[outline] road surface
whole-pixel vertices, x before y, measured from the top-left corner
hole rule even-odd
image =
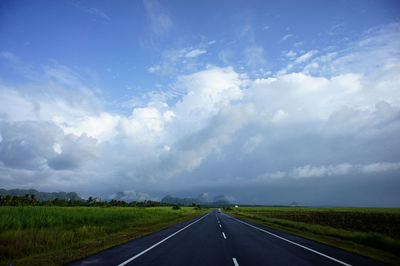
[[[258,265],[380,265],[378,262],[328,246],[243,220],[234,217],[215,210],[203,216],[171,227],[166,229],[88,257],[80,261],[75,262],[69,265],[147,265],[168,266],[227,265],[231,266]]]

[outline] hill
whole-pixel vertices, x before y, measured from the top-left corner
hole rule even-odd
[[[16,196],[21,197],[26,195],[27,194],[31,195],[35,195],[36,199],[40,201],[42,201],[53,200],[57,198],[61,200],[68,200],[75,201],[77,200],[82,201],[83,199],[75,192],[40,192],[34,189],[14,189],[8,190],[4,189],[0,189],[0,195],[3,196],[9,195],[12,196]]]
[[[226,196],[222,195],[215,196],[212,202],[208,202],[202,193],[198,197],[194,198],[184,198],[174,197],[170,195],[165,196],[161,201],[163,203],[173,204],[182,205],[187,205],[187,206],[195,204],[198,205],[228,205],[232,204],[229,199]]]

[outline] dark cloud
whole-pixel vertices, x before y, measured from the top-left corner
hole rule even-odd
[[[0,122],[0,127],[2,139],[0,143],[0,161],[6,166],[12,168],[35,169],[39,169],[47,164],[47,159],[53,157],[55,154],[53,147],[54,143],[63,138],[63,131],[58,127],[52,123],[48,122],[26,121],[21,122],[10,123],[6,122]]]
[[[96,140],[85,135],[78,137],[70,134],[65,136],[62,129],[53,123],[49,122],[31,121],[23,121],[11,123],[2,121],[0,124],[1,139],[0,146],[0,160],[5,167],[20,169],[37,170],[39,171],[49,166],[55,170],[70,169],[75,169],[84,165],[87,161],[96,156],[97,151],[96,144]]]
[[[63,139],[60,153],[55,156],[49,160],[48,165],[52,168],[56,170],[73,170],[84,166],[87,161],[94,158],[98,155],[96,144],[97,141],[93,138],[87,136],[84,134],[79,137],[76,137],[72,135],[68,135]]]

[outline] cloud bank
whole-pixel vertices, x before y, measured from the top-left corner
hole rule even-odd
[[[254,78],[244,71],[239,71],[230,66],[221,67],[210,65],[191,74],[177,76],[171,87],[183,93],[174,103],[155,93],[144,106],[133,108],[129,116],[107,111],[100,94],[77,73],[66,67],[52,64],[38,71],[23,71],[24,83],[0,82],[0,185],[7,188],[22,187],[26,188],[75,190],[82,193],[112,193],[116,191],[129,191],[120,197],[143,198],[139,191],[157,194],[172,191],[221,191],[229,187],[237,200],[251,203],[290,202],[292,198],[263,196],[262,188],[296,193],[296,201],[317,205],[316,199],[306,196],[314,187],[304,188],[309,180],[320,180],[314,184],[322,191],[332,191],[332,181],[339,188],[350,188],[360,184],[360,178],[365,177],[362,184],[369,184],[368,191],[383,189],[376,186],[388,182],[394,187],[400,188],[398,176],[400,172],[400,76],[400,24],[392,24],[368,31],[363,39],[350,43],[346,49],[328,53],[312,50],[298,55],[293,52],[286,57],[289,61],[284,69],[263,78]],[[152,18],[153,31],[157,34],[165,33],[169,28],[168,16],[152,1],[146,7]],[[352,200],[356,204],[369,204],[367,200],[356,201],[360,192],[345,192],[342,199],[333,198],[331,202],[321,194],[320,202],[330,204],[345,204]],[[17,56],[4,51],[0,59],[20,69],[24,68]],[[179,57],[195,58],[207,51],[198,49],[181,51]],[[252,52],[263,53],[261,47],[248,54],[249,64],[260,64]],[[399,198],[389,198],[381,204],[400,205]],[[252,199],[236,187],[245,187],[255,195]],[[155,67],[148,71],[154,72],[161,68]]]

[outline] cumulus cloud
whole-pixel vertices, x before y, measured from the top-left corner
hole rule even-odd
[[[362,176],[372,176],[377,173],[388,176],[399,172],[400,144],[397,139],[400,132],[400,80],[399,76],[400,64],[397,26],[389,24],[388,28],[371,30],[363,39],[343,50],[325,54],[312,50],[295,58],[294,66],[283,73],[274,73],[268,78],[253,79],[231,67],[208,66],[188,74],[179,74],[170,87],[180,92],[176,101],[167,103],[164,97],[155,95],[139,107],[133,107],[129,115],[106,112],[96,95],[79,75],[63,66],[52,66],[35,75],[43,78],[14,86],[1,84],[0,111],[0,179],[2,184],[17,185],[24,181],[32,184],[34,179],[45,180],[47,184],[62,184],[71,188],[88,187],[95,180],[97,189],[123,191],[133,187],[141,191],[163,189],[169,186],[177,190],[190,186],[200,185],[205,188],[230,185],[252,185],[255,190],[267,180],[290,180],[294,181],[336,179],[343,184]],[[174,53],[176,61],[184,58],[195,49],[187,49]],[[320,69],[315,69],[308,63],[317,63]],[[258,61],[252,62],[249,55],[249,64],[264,64]],[[125,193],[140,198],[135,192]],[[264,52],[255,48],[256,55]],[[392,181],[396,187],[400,181]]]
[[[49,167],[56,169],[75,169],[84,165],[86,161],[96,156],[97,152],[96,144],[96,140],[88,137],[84,134],[79,137],[71,134],[64,135],[63,130],[53,123],[49,122],[27,121],[20,121],[15,123],[1,122],[0,127],[2,134],[2,140],[0,143],[0,160],[6,167],[27,169],[34,170],[40,170]]]
[[[45,167],[47,164],[47,160],[55,155],[53,148],[54,143],[62,138],[63,134],[62,130],[52,123],[46,122],[39,122],[31,121],[10,123],[2,121],[4,122],[0,122],[0,128],[2,137],[2,141],[0,143],[0,160],[6,167],[28,169],[39,169]]]
[[[88,161],[100,155],[96,146],[96,139],[89,137],[85,134],[83,134],[79,137],[69,134],[63,139],[61,144],[56,143],[60,147],[58,152],[54,150],[57,154],[48,160],[48,165],[52,168],[56,170],[77,169],[85,165],[85,163]]]

